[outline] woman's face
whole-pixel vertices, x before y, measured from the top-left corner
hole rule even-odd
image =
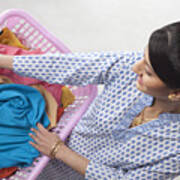
[[[165,85],[164,82],[161,81],[154,71],[151,65],[149,58],[148,48],[145,49],[145,50],[143,59],[137,62],[133,67],[133,71],[138,74],[137,84],[136,84],[138,89],[143,92],[157,98],[166,99],[167,99],[169,94],[172,90]],[[163,66],[162,67],[163,69]]]

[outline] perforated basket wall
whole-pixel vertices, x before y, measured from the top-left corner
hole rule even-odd
[[[16,34],[17,37],[27,46],[33,49],[39,48],[46,53],[58,53],[56,52],[67,53],[71,51],[61,42],[53,35],[41,25],[32,17],[28,14],[22,10],[11,9],[7,11],[0,14],[0,29],[7,27]],[[62,140],[65,140],[75,126],[90,104],[96,96],[97,92],[97,86],[89,85],[84,87],[68,86],[76,98],[75,102],[66,109],[55,131],[59,135]],[[36,159],[31,167],[21,169],[14,175],[5,180],[34,180],[39,175],[43,168],[48,164],[49,158],[42,155]]]

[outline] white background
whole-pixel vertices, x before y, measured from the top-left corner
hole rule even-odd
[[[153,30],[168,23],[180,20],[180,0],[104,0],[1,0],[0,5],[0,13],[6,9],[17,8],[23,9],[28,12],[34,17],[50,31],[54,34],[73,51],[102,51],[111,50],[115,51],[120,50],[143,50],[148,41],[149,36]]]

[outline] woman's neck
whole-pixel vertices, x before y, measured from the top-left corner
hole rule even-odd
[[[162,99],[155,98],[154,101],[154,102],[150,108],[152,109],[150,110],[159,111],[161,113],[165,112],[174,113],[180,113],[180,102],[173,101],[169,101],[167,98],[166,100]]]

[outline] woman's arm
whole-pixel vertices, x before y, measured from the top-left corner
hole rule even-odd
[[[0,55],[0,67],[3,68],[11,69],[12,71],[13,67],[13,57],[15,56],[4,55]]]
[[[140,166],[135,168],[126,168],[122,166],[117,166],[115,167],[96,162],[95,160],[91,161],[73,151],[66,146],[62,143],[55,157],[63,162],[81,174],[84,175],[86,180],[93,179],[93,180],[106,179],[128,180],[135,179],[158,179],[156,180],[165,179],[172,179],[176,177],[180,174],[179,164],[180,154],[173,156],[167,157],[163,159],[153,163],[148,163],[144,166]],[[39,131],[33,129],[34,135],[29,135],[34,139],[36,143],[30,142],[33,146],[45,155],[49,156],[52,148],[55,142],[59,141],[59,137],[53,133],[48,132],[42,125],[38,124]],[[113,156],[112,152],[109,153]]]
[[[15,72],[21,75],[35,78],[41,80],[46,81],[51,84],[54,83],[68,85],[84,86],[90,84],[105,84],[108,74],[108,72],[111,67],[117,60],[117,58],[107,58],[105,53],[100,53],[96,54],[92,53],[70,53],[68,54],[47,54],[41,55],[19,56],[15,56],[13,59],[13,68]]]
[[[13,69],[14,72],[23,76],[31,77],[52,83],[57,83],[59,84],[83,86],[90,84],[107,84],[116,78],[121,78],[121,72],[120,74],[121,69],[127,69],[128,72],[132,65],[138,58],[142,58],[140,53],[134,53],[130,52],[130,53],[121,52],[117,53],[109,52],[99,52],[97,53],[80,53],[58,54],[31,55],[19,56],[0,56],[0,67],[6,68]]]
[[[84,176],[85,176],[86,171],[89,161],[89,160],[75,152],[70,149],[65,145],[63,144],[60,148],[56,155],[56,158],[62,161],[67,165],[70,166],[70,167]]]

